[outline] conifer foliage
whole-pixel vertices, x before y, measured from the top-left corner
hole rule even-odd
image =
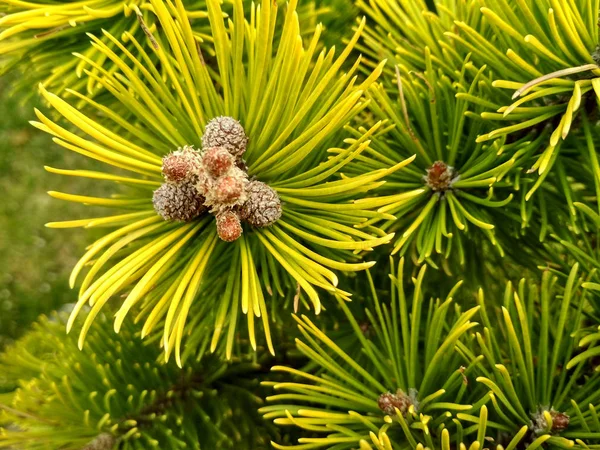
[[[41,319],[23,340],[17,342],[2,355],[2,364],[6,371],[1,380],[3,389],[10,391],[2,397],[4,411],[3,422],[9,421],[15,428],[4,431],[0,448],[57,448],[106,450],[116,447],[125,449],[172,448],[197,448],[200,441],[202,448],[257,448],[264,444],[272,430],[260,418],[256,410],[261,401],[254,392],[262,364],[250,359],[229,362],[216,361],[190,365],[181,371],[174,363],[163,364],[157,350],[134,337],[134,327],[128,322],[119,334],[112,333],[106,318],[102,317],[90,332],[88,352],[78,352],[76,338],[64,339],[65,314]]]
[[[36,100],[31,125],[54,146],[75,154],[86,168],[47,166],[50,197],[72,203],[74,219],[59,217],[48,225],[69,244],[68,228],[95,235],[68,279],[74,301],[57,312],[46,312],[18,339],[0,350],[0,448],[13,450],[220,449],[443,450],[600,449],[600,253],[600,167],[595,145],[600,145],[600,0],[256,0],[135,0],[34,1],[0,0],[0,73],[22,73],[11,93]],[[51,190],[54,174],[74,180],[69,193]],[[97,181],[98,192],[83,192],[79,180]]]
[[[53,198],[122,210],[114,216],[48,224],[52,227],[90,227],[97,223],[117,229],[92,245],[73,271],[71,281],[74,285],[84,265],[93,261],[80,289],[80,296],[68,328],[86,303],[94,304],[80,334],[80,347],[95,316],[108,301],[119,293],[128,293],[115,319],[115,331],[132,308],[141,306],[145,336],[160,324],[163,330],[161,341],[167,356],[173,351],[181,365],[181,342],[186,331],[187,318],[195,297],[203,298],[195,315],[203,316],[201,340],[209,340],[212,352],[217,347],[222,330],[229,329],[225,352],[230,356],[238,314],[244,313],[251,346],[256,349],[255,319],[261,321],[268,347],[272,350],[266,293],[276,292],[277,298],[299,285],[299,301],[319,312],[322,307],[318,289],[350,296],[337,287],[336,270],[363,270],[374,263],[361,261],[360,251],[388,242],[393,236],[373,227],[352,228],[368,219],[383,219],[387,215],[373,210],[375,201],[355,202],[382,183],[380,179],[406,165],[411,159],[335,181],[330,178],[365,149],[375,127],[347,143],[341,127],[367,107],[362,94],[377,78],[381,68],[364,80],[357,80],[358,59],[345,74],[340,71],[360,35],[362,25],[340,54],[316,48],[321,30],[319,26],[305,48],[301,38],[294,4],[290,4],[284,18],[278,18],[276,7],[267,1],[253,11],[254,22],[245,22],[241,1],[235,4],[230,27],[226,27],[220,5],[213,0],[208,9],[216,59],[214,71],[203,60],[181,4],[152,3],[161,31],[151,35],[151,47],[144,49],[134,36],[128,36],[141,54],[137,57],[119,42],[118,37],[103,33],[119,50],[114,52],[96,36],[93,41],[120,71],[112,74],[98,64],[104,76],[99,80],[129,117],[126,122],[112,111],[106,119],[93,120],[58,96],[42,88],[43,99],[62,117],[56,122],[39,110],[34,125],[53,136],[57,144],[121,170],[124,174],[48,169],[62,175],[90,177],[132,186],[116,198],[100,198],[51,191]],[[169,172],[177,154],[188,163],[186,179],[176,184]],[[228,167],[217,167],[216,160],[215,149],[226,149],[232,158]],[[96,113],[108,111],[88,97],[79,94]],[[281,42],[275,44],[273,34],[275,25],[281,27]],[[153,67],[151,53],[158,59],[165,78]],[[226,273],[217,259],[229,261]],[[244,234],[240,218],[248,225]],[[234,131],[226,122],[235,123]],[[286,302],[282,297],[274,305]],[[214,333],[205,333],[212,326]]]

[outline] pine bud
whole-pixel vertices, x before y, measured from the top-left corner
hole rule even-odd
[[[453,167],[449,166],[442,161],[435,161],[431,167],[427,169],[427,175],[423,177],[426,185],[436,192],[443,192],[451,188],[453,183],[458,179],[457,175]]]
[[[115,437],[108,433],[102,433],[84,447],[83,450],[112,450],[116,443]]]
[[[550,413],[552,418],[552,427],[551,431],[555,432],[559,432],[565,430],[569,424],[570,418],[567,414],[552,410]]]
[[[396,414],[396,407],[404,416],[408,411],[410,406],[419,406],[416,398],[417,392],[413,389],[409,390],[409,396],[400,389],[398,389],[394,395],[390,392],[381,394],[378,399],[378,406],[386,415],[395,416]]]
[[[216,218],[217,231],[218,235],[223,241],[232,242],[238,239],[243,232],[240,220],[237,214],[231,210],[227,210],[217,215]]]
[[[199,169],[201,160],[199,151],[194,150],[192,146],[187,146],[170,153],[163,158],[162,172],[166,180],[169,182],[177,183],[192,180]]]
[[[169,183],[164,184],[154,192],[153,199],[154,208],[158,214],[162,216],[164,220],[171,220],[188,222],[205,213],[207,209],[204,205],[204,199],[198,192],[192,183],[188,182],[177,184]]]
[[[548,407],[539,407],[536,413],[532,417],[531,428],[536,435],[548,433],[558,433],[568,428],[570,418],[567,414],[557,411],[552,408],[548,409]],[[546,418],[546,414],[549,414],[552,423],[551,427]]]
[[[282,213],[281,202],[276,191],[266,184],[259,181],[251,181],[246,188],[246,193],[248,197],[241,209],[241,218],[250,224],[256,227],[263,227],[271,225],[280,218]]]
[[[247,200],[246,187],[248,183],[247,174],[233,165],[225,175],[215,179],[205,170],[198,178],[196,185],[198,192],[205,197],[204,205],[210,208],[211,213],[217,214],[222,211],[236,206],[240,206]]]
[[[243,179],[233,176],[223,176],[217,180],[215,190],[215,197],[216,201],[222,204],[232,204],[238,201],[240,197],[244,194],[244,184]]]
[[[209,121],[205,128],[204,134],[202,138],[202,144],[204,149],[215,147],[224,147],[236,158],[240,158],[246,149],[248,139],[245,133],[244,129],[238,121],[230,117],[224,116],[220,116]]]
[[[205,150],[202,156],[202,163],[207,172],[212,176],[216,178],[221,176],[228,172],[234,166],[234,159],[230,153],[223,147],[213,147]]]

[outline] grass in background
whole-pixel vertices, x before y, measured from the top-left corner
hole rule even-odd
[[[11,78],[0,78],[0,348],[23,333],[29,324],[41,314],[75,301],[78,292],[68,289],[68,275],[91,238],[84,230],[58,230],[45,228],[44,224],[51,221],[82,217],[92,213],[80,207],[50,198],[46,193],[49,189],[74,193],[89,192],[98,192],[98,187],[80,179],[52,175],[44,170],[44,165],[65,168],[92,168],[87,159],[66,151],[52,142],[48,135],[37,131],[27,122],[35,117],[33,110],[35,102],[30,100],[24,103],[21,97],[11,97]]]

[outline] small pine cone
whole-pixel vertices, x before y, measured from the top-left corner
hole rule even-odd
[[[211,213],[217,214],[222,211],[236,206],[240,206],[247,200],[246,187],[248,185],[247,174],[235,166],[232,166],[226,175],[215,179],[205,171],[200,176],[196,185],[197,191],[205,197],[204,205],[210,208]]]
[[[449,166],[442,161],[437,161],[432,164],[432,166],[426,170],[427,174],[424,177],[425,184],[436,192],[444,192],[451,188],[453,183],[456,181],[456,173],[453,167]]]
[[[231,210],[227,210],[216,216],[217,233],[222,240],[228,242],[232,242],[238,239],[243,232],[240,220],[237,214]]]
[[[378,399],[377,403],[379,408],[387,415],[394,416],[396,415],[396,408],[405,416],[410,406],[414,404],[414,399],[410,396],[405,393],[399,388],[395,394],[389,392],[381,394]]]
[[[206,149],[202,156],[202,163],[207,172],[213,177],[217,178],[227,173],[234,165],[234,158],[225,147],[213,147]]]
[[[246,149],[248,139],[242,126],[238,121],[230,117],[224,116],[220,116],[209,121],[205,128],[204,134],[202,138],[202,144],[204,149],[215,147],[224,147],[236,158],[240,158]]]
[[[192,183],[187,182],[179,184],[165,183],[154,192],[153,199],[154,208],[158,214],[162,216],[164,220],[173,220],[177,221],[188,222],[205,213],[207,209],[204,205],[204,199],[198,192]]]
[[[201,158],[199,152],[195,150],[191,146],[187,146],[170,153],[163,158],[162,172],[166,180],[169,182],[177,183],[192,180],[199,170]]]
[[[114,436],[108,433],[102,433],[84,447],[83,450],[112,450],[116,443],[116,440]]]
[[[567,414],[552,410],[551,409],[550,414],[552,418],[552,427],[551,432],[559,432],[565,430],[569,424],[570,418]]]
[[[223,176],[217,180],[214,187],[215,191],[214,193],[216,201],[221,204],[228,205],[235,204],[244,193],[244,180],[238,177],[232,176]]]
[[[276,191],[266,184],[259,181],[252,181],[247,186],[246,191],[248,198],[241,209],[241,218],[250,224],[256,227],[263,227],[271,225],[280,218],[282,213],[281,202]]]
[[[547,433],[559,433],[568,428],[570,418],[567,414],[557,411],[553,408],[544,407],[540,406],[536,412],[532,416],[532,420],[530,426],[531,430],[536,434],[539,435]],[[546,418],[546,413],[548,413],[552,420],[552,425],[549,424]]]

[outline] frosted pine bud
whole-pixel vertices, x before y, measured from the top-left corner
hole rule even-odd
[[[402,389],[398,389],[395,394],[388,392],[380,395],[377,402],[379,407],[386,415],[395,416],[396,414],[396,407],[405,416],[411,406],[418,407],[417,394],[416,390],[412,389],[409,389],[409,394],[406,394]]]
[[[215,188],[215,198],[219,203],[226,204],[232,204],[237,202],[244,193],[244,181],[242,178],[233,176],[223,176],[216,181]]]
[[[176,183],[191,180],[194,178],[199,169],[201,160],[200,153],[190,146],[186,146],[168,154],[163,158],[162,173],[167,181]]]
[[[214,177],[220,177],[229,171],[234,166],[234,158],[225,147],[213,147],[205,150],[202,156],[202,163],[207,172]]]
[[[227,210],[217,215],[216,218],[217,231],[218,235],[223,241],[230,242],[237,240],[243,232],[240,220],[237,214],[231,210]]]
[[[426,170],[428,174],[423,177],[426,185],[436,192],[443,192],[451,188],[453,183],[458,179],[456,172],[453,167],[449,166],[442,161],[437,161],[433,163],[431,167]]]
[[[240,206],[247,200],[246,187],[248,185],[247,174],[234,165],[225,175],[215,179],[205,169],[198,179],[196,187],[200,194],[205,197],[204,205],[210,208],[211,213],[217,214],[222,211],[236,206]]]
[[[220,116],[209,121],[205,128],[204,134],[202,138],[202,144],[204,149],[215,147],[224,147],[236,158],[240,158],[246,149],[248,139],[242,126],[238,121],[230,117],[224,116]]]
[[[84,447],[83,450],[111,450],[116,443],[115,437],[108,433],[102,433]]]
[[[153,199],[154,208],[158,214],[162,216],[164,220],[171,220],[188,222],[208,211],[204,204],[204,199],[198,192],[194,185],[190,182],[178,183],[180,184],[168,183],[164,184],[154,192]]]
[[[282,213],[281,202],[276,191],[266,184],[259,181],[251,181],[246,188],[246,193],[248,197],[241,209],[241,218],[250,224],[256,227],[263,227],[271,225],[280,218]]]

